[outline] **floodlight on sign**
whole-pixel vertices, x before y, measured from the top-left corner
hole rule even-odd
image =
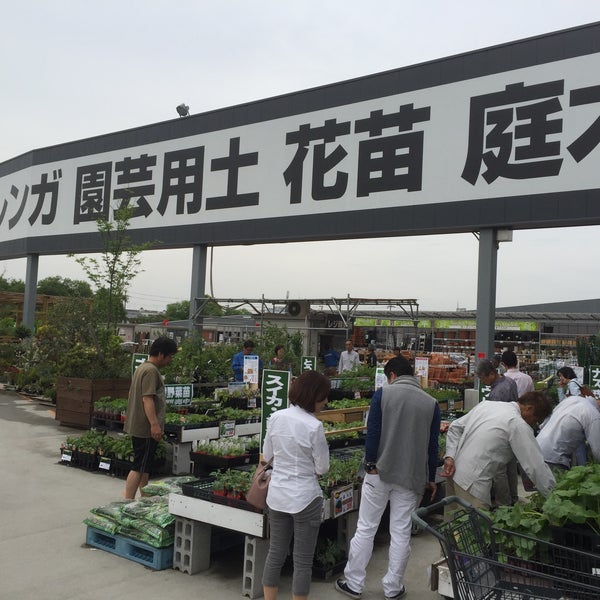
[[[180,117],[184,117],[189,116],[189,106],[184,103],[182,103],[176,107],[177,113],[178,113]]]

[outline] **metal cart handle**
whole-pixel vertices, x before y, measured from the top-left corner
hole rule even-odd
[[[427,530],[432,530],[424,518],[436,512],[441,508],[447,506],[445,505],[456,503],[467,509],[473,509],[472,505],[463,499],[456,496],[448,496],[439,501],[424,507],[417,508],[411,515],[412,521],[421,528]]]

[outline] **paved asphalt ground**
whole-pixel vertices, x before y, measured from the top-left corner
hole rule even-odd
[[[92,473],[59,464],[60,445],[68,435],[78,435],[79,430],[61,426],[54,418],[53,408],[0,388],[0,455],[4,458],[0,478],[0,600],[97,600],[111,598],[124,598],[129,600],[204,599],[242,600],[243,547],[212,555],[210,570],[190,576],[174,569],[154,571],[137,563],[88,546],[85,542],[86,527],[82,522],[91,508],[122,498],[124,481],[99,473]],[[438,594],[429,590],[428,566],[440,556],[439,544],[430,536],[424,533],[413,537],[412,551],[405,582],[408,592],[406,598],[424,600],[441,598]],[[386,569],[387,544],[376,544],[363,597],[383,600],[380,581]],[[310,595],[312,599],[343,599],[342,595],[335,591],[333,581],[313,581]],[[279,597],[291,598],[291,577],[288,573],[283,576]]]

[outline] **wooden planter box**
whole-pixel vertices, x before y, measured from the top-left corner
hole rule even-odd
[[[106,396],[123,398],[128,396],[131,379],[93,379],[58,377],[57,384],[56,409],[55,419],[64,425],[90,429],[95,402]]]
[[[338,423],[340,422],[345,423],[350,423],[364,420],[366,412],[369,410],[369,405],[342,409],[327,409],[315,415],[319,420]]]

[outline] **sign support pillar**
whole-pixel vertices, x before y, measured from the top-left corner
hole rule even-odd
[[[192,324],[193,329],[201,336],[203,328],[203,315],[195,316],[198,311],[197,300],[203,301],[205,294],[205,290],[207,267],[207,245],[203,244],[193,246],[193,254],[191,280],[190,319],[195,320]]]
[[[27,254],[26,273],[22,323],[34,332],[35,330],[35,312],[37,289],[38,274],[39,258],[39,254]]]
[[[476,362],[482,359],[491,359],[494,345],[496,297],[497,257],[498,246],[495,229],[485,229],[480,231],[479,238],[478,271],[475,354]]]

